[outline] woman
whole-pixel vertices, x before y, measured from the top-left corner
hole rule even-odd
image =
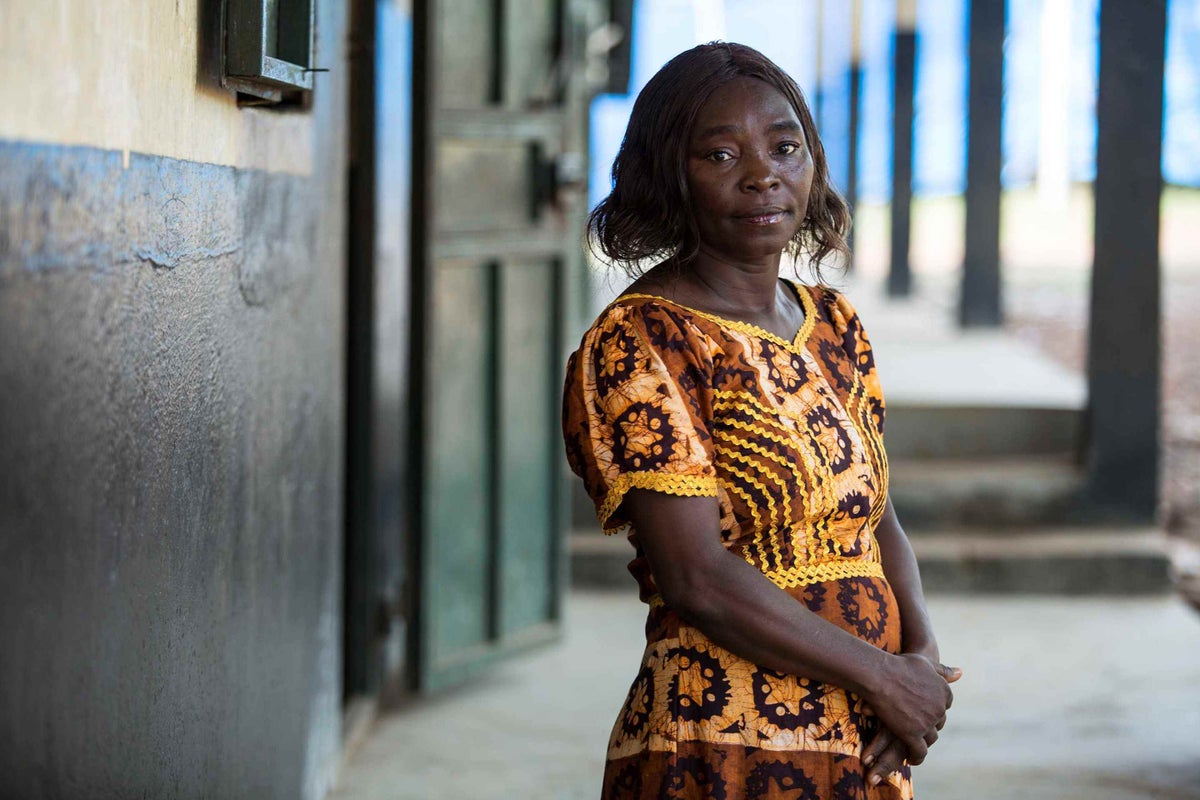
[[[609,740],[604,798],[911,798],[909,764],[920,764],[944,723],[958,671],[941,665],[911,549],[887,497],[887,464],[882,442],[884,406],[868,341],[849,301],[829,288],[800,286],[778,278],[782,253],[807,254],[819,278],[819,261],[832,252],[846,253],[847,207],[830,185],[824,155],[809,111],[795,82],[758,52],[738,44],[712,43],[682,53],[661,69],[638,96],[614,170],[614,191],[591,214],[590,233],[602,252],[638,277],[600,316],[568,363],[563,419],[568,460],[585,482],[607,534],[629,527],[636,555],[630,567],[649,606],[645,658]]]

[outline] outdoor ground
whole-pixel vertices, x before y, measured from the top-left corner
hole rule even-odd
[[[916,797],[922,800],[1190,800],[1200,799],[1200,616],[1174,597],[1135,600],[1023,597],[996,598],[940,596],[929,601],[945,660],[964,669],[947,726],[925,764],[915,770]],[[644,611],[631,578],[626,591],[573,591],[566,606],[566,638],[561,645],[507,662],[471,684],[383,717],[348,762],[331,800],[596,800],[607,736],[641,658]]]

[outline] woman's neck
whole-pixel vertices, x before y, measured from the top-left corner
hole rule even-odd
[[[685,262],[671,259],[654,267],[627,289],[625,293],[647,293],[661,296],[676,303],[725,318],[743,321],[773,332],[785,339],[791,339],[804,321],[804,311],[795,295],[779,282],[779,257],[760,264],[749,264],[724,260],[702,252]]]
[[[683,265],[683,274],[690,277],[692,285],[713,302],[729,307],[729,309],[757,314],[771,313],[775,310],[779,286],[779,255],[764,263],[752,264],[728,261],[711,254],[699,253],[695,258]]]

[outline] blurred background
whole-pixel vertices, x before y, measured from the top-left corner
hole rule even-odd
[[[1092,0],[1006,2],[998,94],[987,99],[1000,115],[1000,173],[999,258],[1002,264],[1004,328],[1060,365],[1083,375],[1087,348],[1088,297],[1093,259],[1099,59],[1099,3]],[[856,200],[854,270],[868,292],[886,281],[892,256],[890,242],[897,22],[907,6],[890,0],[777,3],[758,1],[701,2],[660,0],[633,4],[629,93],[600,94],[592,101],[590,203],[596,204],[610,187],[609,170],[638,90],[664,62],[687,47],[716,38],[746,43],[762,51],[798,80],[816,114],[835,185]],[[1167,3],[1161,147],[1162,198],[1159,249],[1162,287],[1164,400],[1165,498],[1167,526],[1177,532],[1196,531],[1198,487],[1184,477],[1196,464],[1198,332],[1190,312],[1200,301],[1196,250],[1190,239],[1200,207],[1200,5],[1184,2]],[[911,267],[922,289],[933,294],[949,291],[963,268],[969,96],[970,3],[965,0],[923,0],[908,4],[916,40],[911,97]]]
[[[952,287],[963,270],[969,105],[970,3],[959,0],[902,3],[868,0],[859,3],[675,2],[634,3],[629,93],[599,95],[592,101],[590,203],[596,204],[610,186],[608,172],[638,90],[670,56],[701,41],[724,39],[754,45],[798,79],[818,120],[835,185],[856,201],[854,273],[866,285],[885,284],[894,255],[890,236],[895,126],[911,127],[911,215],[910,266],[930,302],[957,302]],[[996,36],[995,93],[986,99],[998,121],[1000,171],[999,260],[1003,265],[1003,327],[1057,363],[1081,375],[1086,368],[1088,308],[1095,240],[1093,190],[1096,171],[1099,2],[1010,2],[990,24],[1003,27],[1002,41]],[[1161,143],[1162,198],[1159,255],[1161,265],[1164,371],[1165,518],[1171,531],[1195,533],[1198,491],[1184,476],[1195,469],[1196,391],[1198,332],[1190,321],[1197,299],[1197,257],[1186,232],[1194,229],[1200,174],[1196,120],[1200,110],[1200,9],[1194,3],[1167,3]],[[915,41],[910,118],[896,117],[896,37],[909,13]]]
[[[643,618],[623,536],[605,538],[563,458],[558,419],[563,365],[582,333],[626,279],[603,270],[583,246],[584,217],[609,188],[609,171],[637,92],[667,59],[696,43],[725,38],[757,47],[796,78],[817,118],[835,184],[854,207],[853,260],[827,272],[858,308],[874,346],[887,402],[891,495],[918,554],[945,660],[965,669],[947,731],[914,778],[919,798],[1200,798],[1200,207],[1200,0],[180,0],[172,4],[5,1],[0,17],[0,798],[588,798],[597,795],[609,728],[640,663]]]

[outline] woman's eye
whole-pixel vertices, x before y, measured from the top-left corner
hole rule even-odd
[[[779,152],[784,155],[790,155],[797,152],[800,148],[799,143],[789,142],[785,142],[780,145],[778,149]]]
[[[718,163],[726,161],[733,157],[728,151],[719,150],[711,153],[706,157],[710,160]]]

